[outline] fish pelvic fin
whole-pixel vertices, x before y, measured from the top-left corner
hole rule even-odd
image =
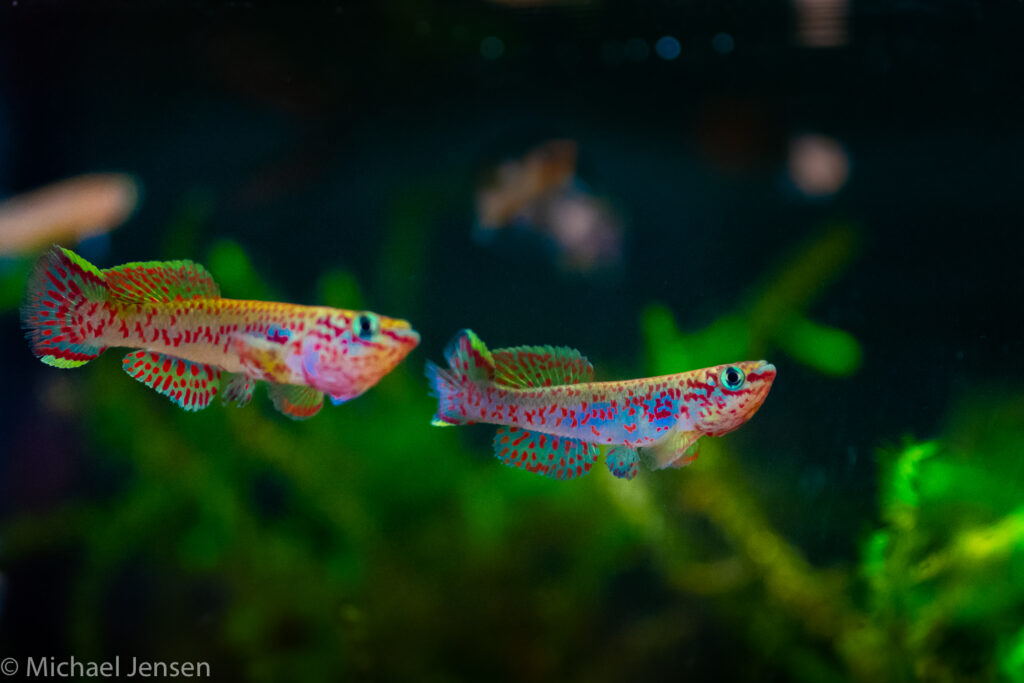
[[[482,383],[494,381],[495,375],[495,362],[491,353],[475,333],[467,329],[460,332],[447,346],[444,353],[449,367],[443,368],[428,360],[426,367],[426,375],[429,381],[432,395],[439,399],[438,412],[431,422],[436,426],[471,424],[472,420],[468,419],[465,401],[467,395]]]
[[[222,393],[222,401],[224,405],[233,402],[239,407],[243,407],[251,401],[255,387],[256,380],[242,373],[225,373],[227,380]]]
[[[104,304],[110,299],[109,288],[102,273],[89,262],[70,250],[55,245],[40,258],[27,284],[25,299],[20,311],[21,322],[33,354],[46,364],[60,368],[78,367],[99,356],[106,347],[97,341],[98,334],[87,325],[86,312],[96,304]]]
[[[615,477],[628,480],[632,480],[636,476],[638,469],[638,453],[636,449],[620,445],[610,448],[605,456],[605,461],[609,470]]]

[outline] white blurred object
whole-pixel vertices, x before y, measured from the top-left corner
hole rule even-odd
[[[560,267],[566,270],[581,272],[617,264],[621,258],[622,227],[620,219],[609,203],[588,191],[576,176],[578,148],[575,140],[553,139],[534,147],[521,157],[498,164],[489,175],[489,180],[477,191],[477,238],[483,242],[490,242],[500,230],[509,228],[533,232],[554,245]]]
[[[792,139],[789,148],[789,175],[795,187],[808,196],[821,197],[832,195],[839,191],[848,181],[850,170],[849,158],[843,146],[836,140],[830,137],[818,134],[805,134]]]
[[[848,0],[794,0],[798,26],[798,40],[803,46],[816,48],[839,47],[847,43],[848,7]]]

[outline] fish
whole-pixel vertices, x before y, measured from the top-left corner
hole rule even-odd
[[[426,370],[433,396],[438,397],[438,410],[431,423],[439,427],[483,423],[501,425],[493,440],[494,455],[505,464],[562,481],[587,474],[604,447],[606,465],[614,476],[629,480],[636,476],[641,456],[652,470],[689,465],[696,457],[696,443],[703,436],[719,437],[738,428],[753,416],[765,400],[776,375],[776,367],[765,361],[744,361],[657,377],[619,381],[593,382],[593,365],[578,351],[569,347],[523,346],[491,350],[469,329],[460,331],[445,349],[447,368],[428,361]]]
[[[8,199],[0,204],[0,255],[31,253],[35,255],[53,243],[68,240],[79,241],[109,232],[126,221],[135,209],[140,195],[138,183],[132,176],[116,173],[97,173],[78,176],[60,181],[37,190]]]
[[[121,360],[124,371],[188,411],[204,410],[219,393],[224,403],[248,404],[258,381],[266,382],[274,407],[292,419],[307,419],[320,411],[326,393],[336,406],[362,395],[399,364],[419,344],[419,334],[405,321],[370,312],[283,303],[221,298],[217,283],[203,266],[188,260],[136,262],[101,270],[71,250],[56,245],[40,257],[28,282],[21,318],[32,353],[44,363],[59,368],[77,368],[96,358],[110,346],[134,349]]]
[[[532,148],[521,158],[504,161],[493,168],[477,191],[477,220],[474,230],[474,239],[483,244],[495,243],[500,232],[508,230],[535,237],[546,253],[553,257],[559,267],[568,272],[585,273],[618,265],[622,258],[623,222],[612,202],[593,194],[577,175],[578,143],[568,139],[552,139]]]
[[[520,159],[508,160],[495,167],[488,182],[479,189],[477,196],[477,219],[479,228],[484,232],[496,230],[510,223],[542,198],[565,189],[571,184],[576,173],[578,148],[576,141],[566,139],[553,139],[530,150]]]

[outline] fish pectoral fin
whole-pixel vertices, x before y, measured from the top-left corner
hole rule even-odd
[[[214,366],[190,361],[164,354],[144,350],[140,350],[127,354],[122,361],[123,369],[132,377],[167,397],[184,409],[190,411],[196,411],[207,407],[220,389],[221,369]]]
[[[285,378],[290,374],[286,362],[285,347],[278,343],[267,340],[265,336],[255,334],[237,333],[231,337],[229,347],[235,353],[239,363],[245,371],[245,374],[255,379],[263,379],[274,382]]]
[[[698,430],[683,431],[675,430],[662,440],[641,449],[642,453],[652,470],[663,469],[669,467],[680,467],[690,464],[696,457],[696,449],[689,451],[703,434]]]
[[[637,475],[639,456],[636,449],[621,445],[612,447],[605,455],[605,461],[608,468],[615,477],[624,479],[631,480]]]
[[[495,457],[508,466],[517,467],[542,474],[553,479],[563,480],[578,477],[589,472],[598,453],[598,447],[594,444],[576,439],[559,437],[525,430],[515,427],[503,426],[496,434],[493,442]]]
[[[309,386],[269,383],[268,388],[269,395],[276,410],[295,420],[307,419],[317,414],[320,410],[324,401],[324,396],[322,392]]]
[[[223,389],[222,396],[222,401],[225,405],[234,401],[238,407],[242,407],[246,405],[251,401],[256,384],[256,380],[242,373],[226,373],[229,378]]]

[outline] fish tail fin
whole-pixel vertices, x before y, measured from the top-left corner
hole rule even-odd
[[[437,426],[444,426],[473,423],[467,418],[466,397],[481,383],[494,381],[495,366],[493,357],[483,342],[469,329],[460,331],[444,350],[448,368],[442,368],[432,362],[427,361],[426,372],[434,396],[439,400],[438,412],[431,423]]]
[[[93,265],[70,250],[55,245],[40,258],[27,284],[25,300],[21,308],[21,322],[34,355],[46,364],[60,368],[78,367],[99,356],[105,348],[98,340],[96,332],[88,326],[86,316],[92,306],[109,300],[109,288],[102,273]]]

